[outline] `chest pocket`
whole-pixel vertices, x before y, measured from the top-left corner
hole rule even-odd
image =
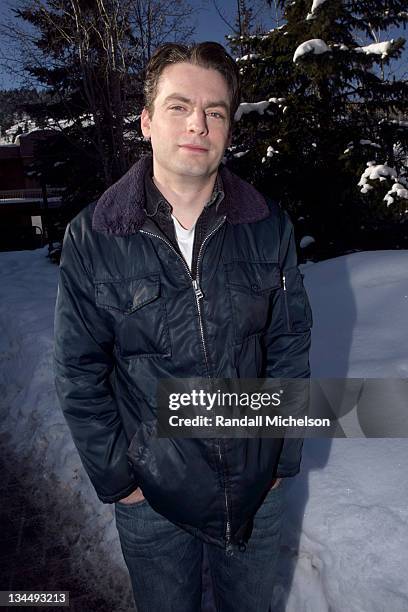
[[[124,358],[164,356],[163,357],[171,356],[169,333],[164,299],[161,295],[160,277],[158,273],[140,278],[135,278],[111,281],[95,281],[95,299],[97,306],[109,310],[115,319],[116,335],[116,342],[120,355]]]
[[[231,302],[235,341],[240,342],[253,335],[265,333],[270,326],[275,309],[274,305],[279,299],[281,283],[279,264],[269,263],[243,262],[237,261],[226,264],[227,284]]]

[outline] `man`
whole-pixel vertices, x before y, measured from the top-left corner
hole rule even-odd
[[[231,139],[232,121],[240,100],[238,69],[230,56],[217,43],[202,43],[191,48],[169,43],[158,49],[148,65],[145,87],[145,106],[141,118],[142,135],[151,140],[153,158],[142,158],[96,202],[84,209],[67,227],[61,261],[55,324],[55,360],[57,392],[80,457],[102,503],[115,503],[116,520],[123,552],[130,573],[138,611],[199,612],[201,596],[201,567],[204,552],[209,560],[217,609],[222,612],[266,612],[272,595],[283,508],[281,479],[299,472],[301,439],[264,439],[162,438],[155,435],[157,404],[156,392],[159,379],[212,378],[308,377],[311,313],[296,262],[293,228],[285,212],[219,164]]]

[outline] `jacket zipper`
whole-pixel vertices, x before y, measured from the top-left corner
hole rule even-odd
[[[286,277],[283,273],[282,277],[283,291],[286,316],[288,331],[291,332],[292,330],[291,322],[289,312],[287,296],[286,281]]]
[[[224,487],[225,504],[226,512],[226,530],[225,534],[226,548],[226,556],[233,556],[233,548],[231,538],[231,525],[230,521],[228,500],[227,491],[225,484],[224,472],[223,471]],[[220,463],[222,467],[223,461],[221,446],[221,440],[218,440],[218,448]]]
[[[197,259],[196,272],[196,279],[193,279],[192,275],[185,260],[166,239],[152,232],[140,229],[139,231],[144,234],[160,239],[171,249],[182,262],[191,281],[194,290],[199,320],[200,332],[202,345],[206,366],[208,379],[210,375],[208,356],[205,342],[200,301],[204,296],[200,286],[199,266],[200,260],[205,244],[222,225],[225,221],[226,217],[225,215],[220,222],[216,226],[205,238],[200,247],[199,253]],[[226,545],[226,553],[229,557],[233,555],[233,549],[231,539],[231,526],[227,490],[224,481],[224,495],[226,515],[227,516],[225,537]],[[219,456],[221,468],[223,464],[223,460],[221,448],[221,440],[218,440],[218,447]]]
[[[200,260],[205,244],[224,222],[226,217],[224,216],[220,223],[208,234],[202,243],[198,255],[196,268],[197,272],[196,277],[196,288],[199,293],[196,293],[197,299],[197,304],[200,314],[200,324],[204,351],[206,356],[207,366],[208,368],[208,363],[206,350],[204,340],[199,300],[203,297],[199,282],[200,277],[199,274],[200,270],[199,266]],[[231,526],[227,490],[225,482],[224,469],[223,472],[224,496],[226,515],[226,530],[225,534],[226,550],[226,556],[233,556],[233,551],[231,539]],[[218,440],[218,448],[220,464],[221,468],[223,468],[223,458],[221,448],[222,441]]]
[[[139,231],[144,234],[152,236],[161,240],[170,247],[170,248],[182,262],[191,281],[195,295],[199,322],[201,340],[207,372],[207,377],[210,378],[209,371],[210,373],[207,349],[205,342],[200,301],[204,296],[199,283],[199,263],[201,255],[202,254],[204,245],[221,226],[225,221],[226,217],[224,216],[220,222],[206,237],[201,245],[197,259],[197,264],[196,268],[197,270],[196,279],[193,279],[192,275],[185,260],[165,238],[151,232],[141,229]]]
[[[207,351],[205,343],[204,332],[202,320],[202,315],[201,310],[200,301],[204,296],[200,286],[200,280],[199,265],[201,256],[203,252],[204,247],[206,243],[212,236],[221,226],[225,221],[226,217],[224,216],[221,220],[205,238],[200,247],[197,259],[196,270],[196,278],[193,282],[194,291],[195,291],[197,307],[199,315],[199,321],[201,336],[202,343],[205,359],[207,370],[208,378],[209,376],[209,364]],[[192,278],[191,273],[190,276]]]

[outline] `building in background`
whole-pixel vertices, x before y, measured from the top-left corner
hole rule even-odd
[[[30,132],[17,135],[13,143],[6,143],[4,138],[0,144],[0,251],[38,248],[51,241],[49,220],[54,211],[61,206],[63,188],[47,187],[46,179],[33,169],[36,145],[41,141],[45,140],[53,134],[53,130],[43,130],[34,128]]]

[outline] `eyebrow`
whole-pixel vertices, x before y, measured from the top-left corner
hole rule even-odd
[[[172,100],[180,101],[188,104],[192,104],[192,100],[191,100],[183,95],[178,93],[173,93],[166,97],[164,101],[164,104]],[[229,106],[226,102],[222,100],[216,101],[210,101],[206,103],[206,108],[212,108],[219,107],[224,108],[229,113]]]

